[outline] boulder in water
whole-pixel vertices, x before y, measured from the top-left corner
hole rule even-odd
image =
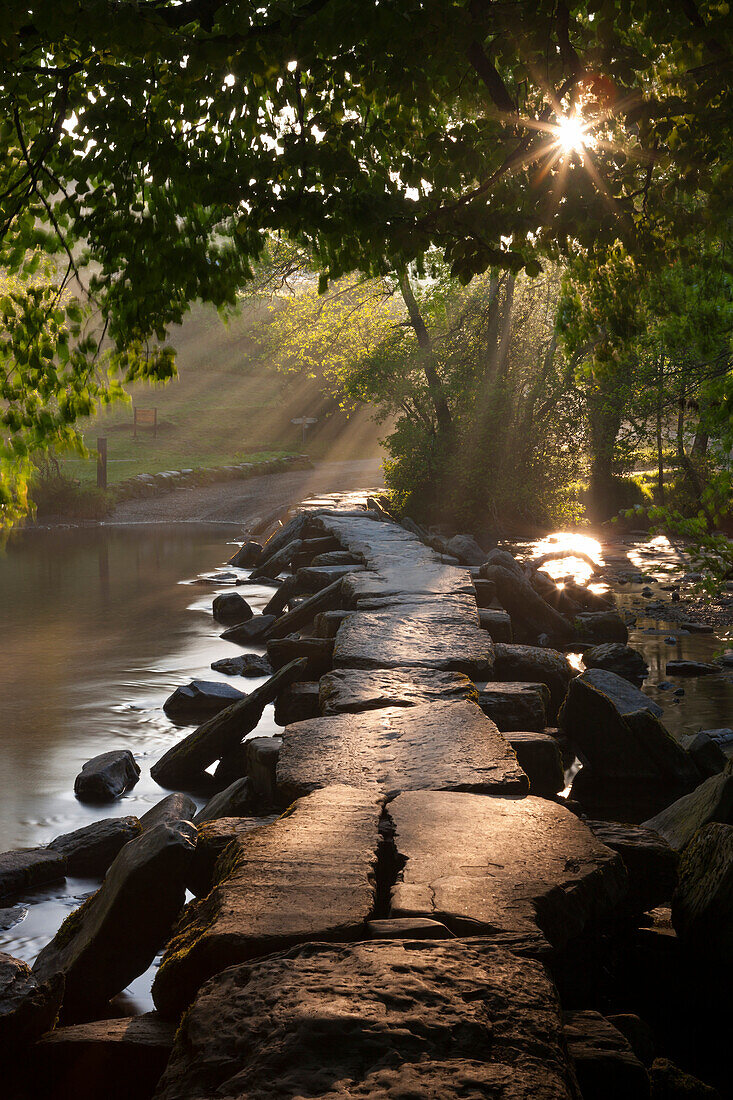
[[[80,800],[94,802],[113,801],[137,783],[140,775],[140,769],[129,750],[114,750],[99,755],[86,762],[75,779],[74,792]]]

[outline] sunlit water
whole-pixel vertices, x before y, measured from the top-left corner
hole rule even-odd
[[[191,525],[166,527],[134,526],[27,532],[0,556],[0,604],[3,630],[0,651],[0,693],[3,715],[0,743],[0,850],[44,844],[56,836],[103,817],[142,814],[166,794],[150,777],[150,766],[185,731],[163,715],[162,704],[175,687],[195,677],[226,682],[248,692],[264,679],[222,676],[209,668],[212,661],[244,652],[242,647],[222,641],[210,611],[214,596],[231,585],[189,583],[220,567],[232,553],[233,528]],[[0,949],[31,962],[73,907],[99,884],[93,880],[70,879],[18,900],[28,911],[21,922],[0,933]],[[140,781],[128,795],[102,808],[79,803],[73,793],[74,778],[89,757],[117,748],[131,749],[141,769]],[[133,1008],[149,1007],[150,972],[131,986]],[[239,589],[257,612],[270,599],[272,588],[249,586]],[[257,733],[276,732],[272,708],[267,707]],[[0,907],[12,906],[13,900],[0,900]]]
[[[522,550],[532,558],[557,550],[582,552],[602,567],[602,577],[593,579],[593,568],[583,558],[569,557],[549,562],[542,568],[557,581],[569,577],[601,594],[612,592],[621,616],[633,616],[635,622],[629,622],[629,644],[643,654],[650,671],[642,689],[664,709],[663,722],[670,732],[682,740],[702,729],[733,727],[733,670],[723,670],[718,674],[699,677],[674,677],[665,675],[666,662],[680,659],[710,662],[723,648],[733,646],[733,608],[730,625],[711,634],[687,633],[677,621],[665,616],[665,611],[648,610],[648,604],[656,599],[669,600],[669,593],[660,586],[679,583],[686,567],[682,549],[672,545],[663,535],[652,538],[627,538],[604,544],[594,538],[575,532],[556,532],[534,543],[522,545]],[[636,571],[645,578],[639,583],[620,583],[616,574]],[[584,668],[581,653],[569,653],[570,661],[580,670]],[[644,599],[640,593],[647,586],[653,590],[652,601]],[[659,688],[662,683],[674,685],[672,690]],[[675,696],[674,689],[681,689],[685,694]]]

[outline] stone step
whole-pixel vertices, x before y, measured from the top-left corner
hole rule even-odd
[[[528,791],[528,781],[508,743],[476,704],[467,699],[377,710],[319,718],[286,727],[276,773],[279,798],[284,803],[322,787],[341,782],[351,786],[389,792],[400,790],[468,790],[476,792],[521,796]]]
[[[493,644],[487,632],[474,623],[441,608],[438,602],[419,607],[365,612],[359,611],[344,621],[336,635],[333,658],[334,668],[393,668],[418,667],[463,673],[473,680],[493,680]]]
[[[541,963],[480,942],[405,940],[373,940],[349,945],[311,943],[247,965],[233,967],[206,984],[182,1022],[169,1063],[156,1094],[156,1100],[210,1100],[224,1096],[277,1100],[287,1097],[358,1097],[362,1100],[383,1100],[387,1097],[423,1097],[427,1100],[466,1100],[472,1098],[567,1100],[577,1095],[562,1039],[562,1019],[556,992]]]
[[[321,678],[319,692],[321,713],[325,716],[398,706],[412,706],[433,701],[446,701],[469,698],[477,701],[478,695],[472,683],[464,674],[415,668],[366,670],[358,669],[336,669]]]
[[[542,731],[547,727],[550,702],[549,688],[543,683],[508,681],[492,681],[480,688],[478,701],[481,708],[490,719],[495,722],[501,732],[520,731]]]
[[[387,808],[394,824],[397,855],[407,861],[391,893],[391,916],[416,916],[439,920],[458,935],[541,932],[552,946],[560,949],[594,922],[610,915],[627,893],[627,877],[620,857],[606,848],[572,812],[555,803],[532,796],[519,800],[434,791],[411,791],[400,794]]]
[[[375,892],[374,879],[381,801],[375,793],[336,784],[298,801],[289,812],[270,824],[238,836],[217,865],[218,882],[207,898],[189,904],[164,954],[152,990],[158,1011],[171,1018],[181,1014],[205,980],[228,966],[308,940],[351,940],[366,937],[365,926],[373,911]]]

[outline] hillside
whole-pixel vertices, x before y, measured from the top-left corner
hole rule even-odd
[[[212,465],[276,451],[306,451],[314,457],[340,460],[381,456],[382,450],[378,442],[385,429],[374,424],[368,410],[360,410],[348,418],[333,401],[322,394],[314,380],[280,373],[265,364],[257,354],[256,332],[263,320],[251,311],[224,323],[213,308],[195,305],[180,327],[171,330],[169,341],[178,352],[178,377],[166,385],[137,384],[129,388],[133,404],[120,404],[83,423],[86,444],[94,449],[98,435],[108,437],[108,475],[110,484],[137,473],[186,466]],[[133,405],[147,409],[157,408],[158,429],[156,438],[150,429],[138,429],[138,439],[133,439]],[[66,458],[64,470],[86,481],[95,477],[95,463]],[[300,428],[291,424],[292,417],[318,417],[318,423],[308,430],[304,448]]]

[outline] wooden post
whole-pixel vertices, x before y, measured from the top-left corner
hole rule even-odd
[[[107,437],[98,437],[97,444],[98,459],[97,462],[97,487],[103,490],[107,488]]]

